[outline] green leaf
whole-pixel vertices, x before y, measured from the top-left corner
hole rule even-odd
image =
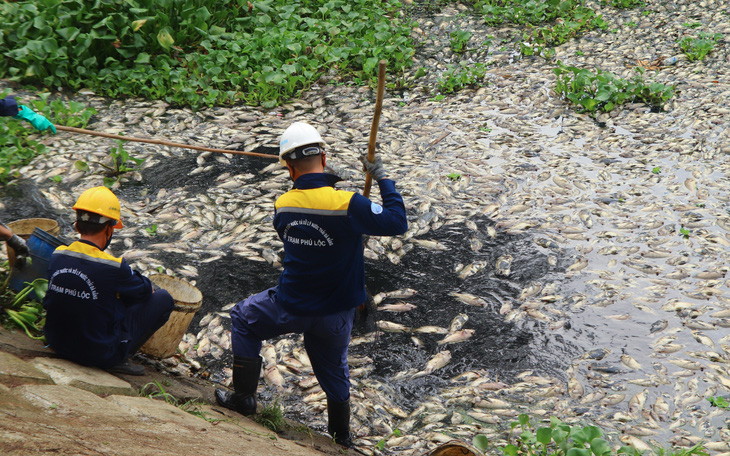
[[[135,59],[135,63],[140,64],[146,64],[150,63],[150,55],[147,53],[143,52],[138,54],[137,58]]]
[[[529,426],[530,422],[529,421],[529,417],[528,415],[523,413],[518,416],[518,421],[520,425],[525,426]]]
[[[142,27],[147,21],[147,19],[143,19],[141,20],[136,20],[132,22],[132,30],[136,32],[140,30]]]
[[[103,179],[103,183],[106,187],[111,189],[116,182],[117,182],[117,179],[109,177],[104,177]]]
[[[510,444],[504,447],[502,451],[504,455],[505,456],[519,456],[520,452],[518,447],[514,445]]]
[[[167,28],[161,30],[157,35],[157,41],[164,49],[169,50],[172,45],[174,44],[174,40]]]
[[[596,438],[591,440],[590,447],[593,454],[597,456],[609,456],[611,453],[611,447],[606,440],[600,438]]]
[[[583,98],[580,102],[580,103],[586,110],[590,112],[595,111],[598,104],[598,100],[591,98]]]
[[[556,443],[560,443],[565,441],[567,438],[569,434],[569,432],[567,432],[561,428],[560,427],[556,427],[552,432],[552,437],[555,441]]]
[[[85,172],[89,171],[90,168],[86,162],[79,160],[77,160],[74,164],[75,168],[80,171]]]
[[[472,442],[475,447],[483,453],[485,453],[485,451],[488,446],[488,439],[485,435],[479,434],[474,437]]]
[[[46,294],[48,287],[48,280],[44,279],[35,279],[31,284],[38,300],[42,301]]]
[[[603,433],[600,428],[597,427],[592,425],[590,425],[583,428],[583,431],[586,436],[587,441],[592,441],[593,439],[600,438],[603,434]]]
[[[591,450],[583,448],[571,448],[567,451],[566,456],[591,456]]]
[[[548,427],[537,428],[536,435],[537,441],[541,443],[546,446],[551,443],[552,437],[552,429]]]

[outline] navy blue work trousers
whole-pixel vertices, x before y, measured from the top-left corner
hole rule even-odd
[[[127,356],[131,355],[135,352],[160,328],[167,322],[174,308],[174,300],[170,294],[165,289],[159,289],[153,292],[148,300],[140,302],[128,307],[128,312],[122,324],[122,338],[119,353],[120,359],[115,364],[124,360]]]
[[[300,316],[290,314],[276,303],[276,286],[254,295],[239,303],[231,310],[232,328],[231,338],[234,356],[254,358],[259,356],[263,341],[288,333],[300,333],[304,335],[304,344],[316,377],[329,399],[338,402],[343,402],[349,399],[350,390],[349,369],[347,362],[347,355],[355,312],[355,308],[324,316]]]

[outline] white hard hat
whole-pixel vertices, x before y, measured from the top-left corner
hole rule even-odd
[[[285,167],[285,155],[295,149],[302,146],[318,144],[322,149],[326,144],[315,128],[307,123],[301,122],[295,122],[286,129],[282,135],[280,141],[279,161]]]

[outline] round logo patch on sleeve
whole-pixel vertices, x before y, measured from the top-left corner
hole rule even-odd
[[[373,202],[372,204],[371,202],[371,209],[372,213],[377,215],[382,213],[383,212],[383,208],[382,206],[378,204]]]

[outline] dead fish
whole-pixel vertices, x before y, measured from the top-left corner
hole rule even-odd
[[[510,275],[511,271],[511,266],[513,259],[512,255],[507,254],[501,256],[497,259],[495,267],[496,271],[496,274],[502,276],[506,277]]]
[[[668,321],[664,319],[653,322],[650,328],[650,333],[654,333],[663,331],[667,327],[668,323]]]
[[[627,367],[633,370],[637,370],[641,369],[641,365],[634,358],[629,355],[625,354],[622,354],[620,358],[622,363]]]
[[[468,315],[464,314],[465,313],[461,313],[452,319],[452,320],[448,329],[448,333],[453,333],[460,330],[469,319]]]
[[[384,299],[388,298],[401,299],[406,299],[411,297],[415,295],[418,291],[408,288],[387,292],[383,292],[376,294],[373,298],[374,302],[376,306],[381,303]]]
[[[443,351],[439,352],[435,355],[427,362],[424,370],[416,373],[412,378],[418,378],[430,374],[434,371],[440,369],[449,363],[451,359],[451,353],[448,349]]]
[[[432,326],[426,325],[428,326],[422,326],[413,330],[413,332],[417,333],[430,334],[446,334],[450,331],[446,328],[436,326]]]
[[[403,302],[399,302],[394,304],[384,305],[377,308],[377,310],[383,311],[394,312],[404,312],[412,310],[418,307],[417,306],[409,303]]]
[[[475,295],[467,293],[451,292],[450,291],[449,295],[456,298],[461,302],[468,305],[479,307],[487,307],[488,305],[487,301]]]
[[[575,376],[571,375],[568,381],[568,392],[571,398],[576,399],[580,399],[584,394],[584,388],[582,384]]]
[[[410,332],[412,329],[404,325],[393,322],[383,320],[379,320],[381,321],[376,322],[377,327],[382,330],[387,332],[404,333]]]
[[[439,242],[434,240],[430,240],[412,239],[411,242],[423,248],[430,250],[443,251],[448,249],[446,246]]]
[[[474,329],[464,329],[452,333],[448,335],[436,343],[439,345],[453,343],[457,343],[465,341],[472,337],[475,331]]]
[[[462,279],[465,279],[476,274],[486,267],[487,263],[486,261],[476,261],[466,266],[459,272],[458,277]]]

